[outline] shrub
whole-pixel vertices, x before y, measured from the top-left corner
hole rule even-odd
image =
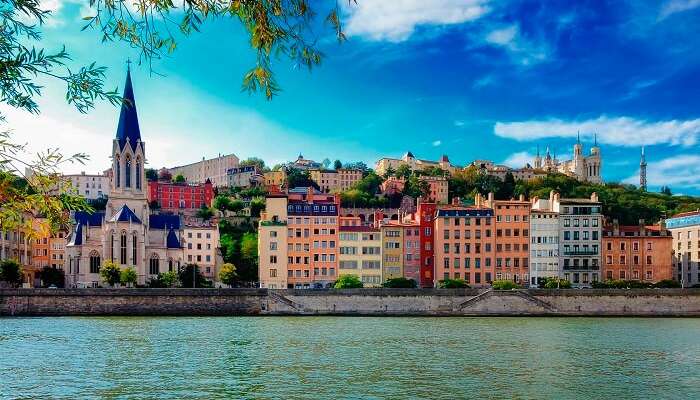
[[[363,284],[358,276],[351,274],[341,275],[335,283],[334,288],[337,289],[360,288],[362,288]]]
[[[136,283],[137,279],[137,275],[135,269],[132,267],[128,267],[121,271],[120,276],[120,280],[122,284],[127,285],[132,285]]]
[[[234,284],[237,277],[236,268],[234,264],[230,263],[224,263],[221,268],[219,275],[219,280],[230,287]]]
[[[544,288],[549,289],[570,289],[572,286],[570,281],[556,277],[548,277],[544,284]],[[593,282],[594,287],[597,282]]]
[[[121,271],[119,267],[114,262],[110,261],[105,261],[99,271],[100,275],[105,282],[111,286],[113,286],[121,281]]]
[[[212,283],[204,277],[198,265],[196,264],[188,264],[181,268],[178,274],[179,281],[181,282],[182,287],[189,288],[202,288],[211,287]]]
[[[395,278],[389,279],[381,285],[386,288],[416,288],[417,284],[415,280],[402,277],[397,277],[399,278]]]
[[[22,269],[20,264],[15,260],[11,259],[0,262],[0,281],[4,281],[8,283],[13,286],[19,286],[22,282]]]
[[[55,267],[44,266],[40,273],[40,277],[43,285],[49,287],[47,286],[54,285],[60,288],[64,287],[64,271]]]
[[[453,288],[469,288],[469,285],[462,279],[446,279],[445,280],[441,280],[438,284],[440,288],[450,289]]]
[[[658,288],[680,288],[681,286],[679,282],[674,280],[666,279],[667,280],[662,280],[656,283],[654,286]]]
[[[167,271],[169,272],[160,273],[155,277],[150,279],[147,284],[147,287],[152,288],[169,288],[174,286],[177,281],[177,277],[176,273],[172,271]]]
[[[510,280],[497,280],[492,282],[492,288],[496,290],[508,290],[517,289],[519,286],[514,282]]]

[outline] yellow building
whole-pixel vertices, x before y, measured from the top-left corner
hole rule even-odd
[[[338,191],[339,187],[338,173],[334,170],[313,169],[309,170],[310,178],[319,186],[319,190],[324,193],[329,193]]]
[[[264,177],[265,185],[270,186],[274,185],[275,186],[279,186],[283,185],[286,181],[287,174],[284,169],[280,169],[280,170],[265,172]]]
[[[390,223],[381,226],[382,246],[382,258],[383,262],[382,271],[384,281],[390,279],[403,277],[403,226],[397,223]]]
[[[350,274],[358,276],[363,283],[365,287],[379,287],[383,281],[382,278],[382,246],[381,231],[377,228],[365,226],[361,226],[340,226],[340,237],[339,241],[340,247],[338,276]]]
[[[259,224],[258,237],[259,270],[260,288],[283,289],[287,288],[287,259],[288,255],[287,246],[287,197],[283,195],[268,195],[266,199],[266,210],[262,212]]]

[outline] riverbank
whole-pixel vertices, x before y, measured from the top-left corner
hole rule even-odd
[[[0,316],[128,315],[337,315],[430,316],[667,316],[693,317],[700,316],[700,290],[692,289],[572,290],[524,290],[498,291],[487,289],[370,289],[324,290],[208,289],[0,289]]]

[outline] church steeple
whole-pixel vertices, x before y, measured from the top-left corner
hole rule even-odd
[[[135,148],[137,141],[141,140],[140,130],[139,126],[135,100],[129,66],[127,66],[127,73],[123,96],[124,101],[122,103],[116,137],[119,143],[120,149],[123,149],[128,139],[132,147]]]

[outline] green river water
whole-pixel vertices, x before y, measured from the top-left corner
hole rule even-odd
[[[439,399],[700,399],[700,319],[492,318],[253,317],[184,318],[100,317],[66,318],[0,318],[0,399],[80,399],[84,398],[135,399],[167,398],[174,399],[384,399],[434,398]]]

